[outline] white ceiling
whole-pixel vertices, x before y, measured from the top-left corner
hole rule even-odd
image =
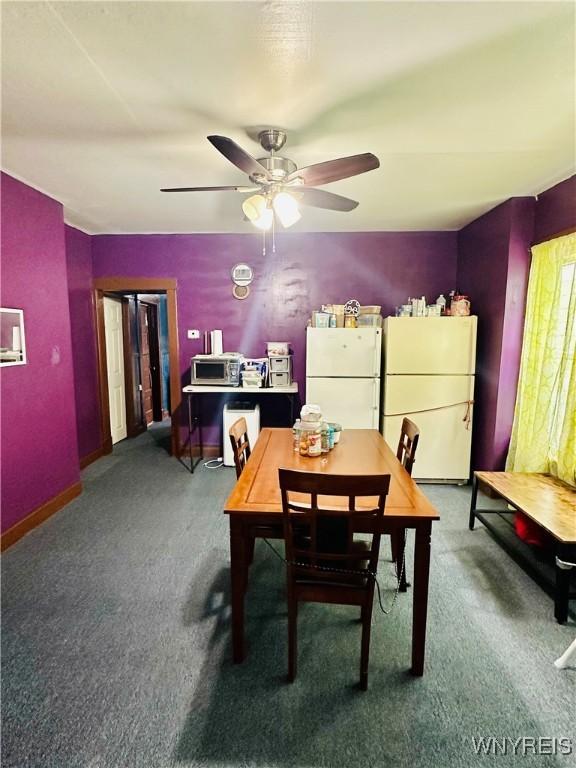
[[[263,154],[251,137],[258,126],[280,126],[290,132],[284,153],[300,166],[370,150],[380,158],[381,169],[324,187],[361,201],[355,212],[343,213],[305,208],[298,231],[416,230],[457,229],[508,197],[535,194],[575,172],[575,105],[574,4],[561,2],[277,2],[2,2],[2,101],[3,169],[64,203],[66,221],[90,233],[159,232],[249,232],[252,226],[241,218],[241,194],[230,192],[169,195],[158,192],[162,186],[245,184],[247,179],[206,141],[206,134],[228,135],[257,157]]]

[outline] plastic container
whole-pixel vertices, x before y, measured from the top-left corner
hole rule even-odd
[[[366,305],[364,306],[360,306],[359,315],[381,315],[381,305]]]
[[[329,326],[330,320],[330,314],[323,312],[313,312],[313,326],[317,328],[327,328],[331,326]]]
[[[459,317],[466,316],[470,316],[470,310],[471,306],[469,297],[464,295],[457,294],[452,298],[451,305],[451,315]]]
[[[269,358],[270,372],[289,372],[291,367],[290,363],[291,359],[289,355],[281,356],[277,355]]]
[[[289,342],[280,342],[268,341],[267,344],[267,356],[269,357],[284,356],[289,355]]]
[[[261,374],[256,371],[245,371],[241,373],[242,379],[242,384],[243,388],[260,388],[263,386],[264,378]]]
[[[344,327],[344,304],[328,304],[326,305],[322,305],[322,312],[324,312],[335,317],[335,327],[340,328]],[[329,327],[333,327],[331,323]]]
[[[365,315],[360,315],[356,318],[357,322],[357,327],[373,327],[382,328],[382,316],[375,314],[367,314]]]
[[[311,422],[315,423],[321,421],[321,409],[319,405],[313,404],[306,404],[302,407],[300,415],[302,422]]]
[[[291,374],[288,372],[270,372],[270,383],[271,387],[289,387],[292,383]]]
[[[342,429],[342,428],[341,424],[337,423],[330,423],[330,425],[333,429],[334,433],[334,444],[337,444],[339,442]]]

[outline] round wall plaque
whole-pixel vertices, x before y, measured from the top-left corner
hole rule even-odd
[[[236,286],[249,286],[253,280],[253,271],[251,267],[244,263],[238,263],[232,268],[231,273],[232,280]]]
[[[249,286],[245,285],[237,285],[237,284],[233,286],[233,296],[237,299],[246,299],[250,292]]]

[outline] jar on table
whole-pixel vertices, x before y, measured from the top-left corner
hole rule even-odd
[[[342,428],[341,424],[337,423],[331,423],[330,426],[332,427],[333,431],[333,440],[335,446],[339,441]]]
[[[299,452],[300,456],[317,456],[321,455],[322,450],[321,439],[322,441],[321,422],[310,422],[302,421],[300,427]]]
[[[326,422],[322,422],[321,427],[321,453],[328,453],[330,449],[330,431],[329,426]]]
[[[334,447],[335,443],[335,433],[334,428],[332,424],[328,424],[329,434],[329,448],[331,451]]]

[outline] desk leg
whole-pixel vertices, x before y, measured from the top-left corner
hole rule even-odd
[[[469,529],[472,530],[474,529],[475,516],[475,512],[477,503],[478,483],[478,478],[474,474],[473,482],[471,498],[469,518]]]
[[[244,600],[246,589],[247,574],[246,557],[246,543],[245,532],[242,520],[230,514],[230,545],[231,569],[232,623],[233,663],[240,663],[244,660],[245,654],[244,625]]]
[[[561,568],[556,563],[555,568],[556,581],[554,598],[555,602],[554,613],[556,621],[561,624],[565,624],[568,618],[569,596],[571,569]],[[560,559],[568,562],[572,562],[574,558],[569,556],[562,546],[558,546],[556,553]]]
[[[429,580],[431,532],[431,521],[423,521],[416,524],[415,535],[414,573],[413,608],[412,659],[411,673],[416,676],[422,676],[424,671],[425,646]]]
[[[188,403],[188,443],[189,447],[190,467],[190,471],[193,475],[194,469],[194,464],[192,442],[193,423],[192,406],[192,395],[188,393],[187,397]]]

